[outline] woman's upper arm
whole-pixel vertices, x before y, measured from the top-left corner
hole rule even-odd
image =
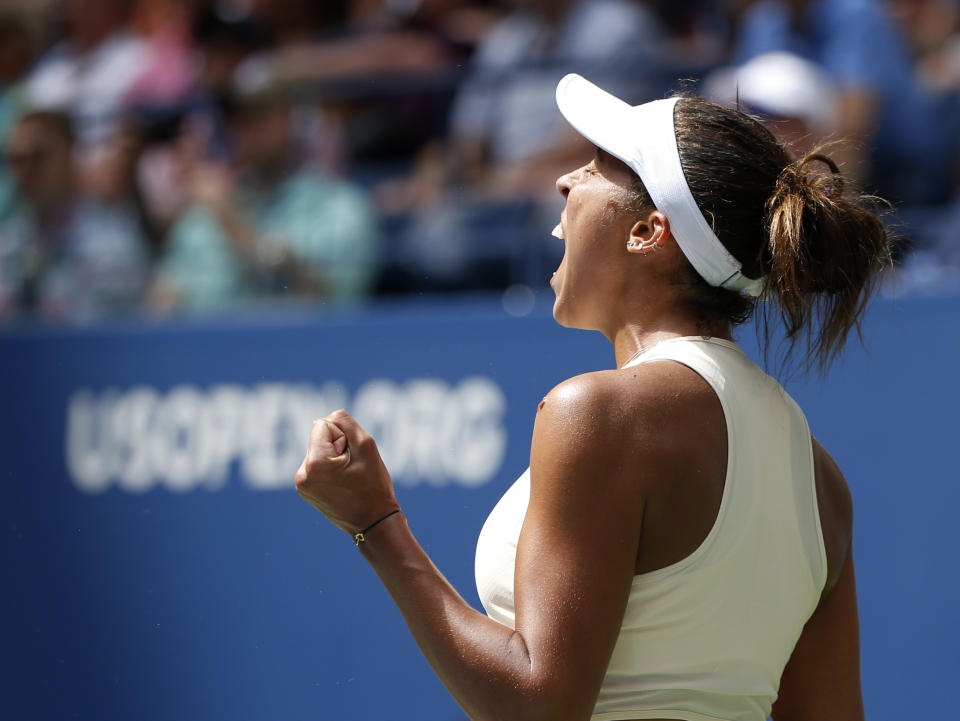
[[[636,439],[644,434],[642,408],[626,410],[618,379],[605,374],[593,374],[569,380],[551,391],[537,415],[531,452],[531,496],[518,547],[515,582],[516,628],[529,648],[533,675],[543,695],[557,705],[558,718],[587,718],[592,710],[621,625],[633,575],[644,505],[643,474],[655,472],[655,459],[645,458]]]

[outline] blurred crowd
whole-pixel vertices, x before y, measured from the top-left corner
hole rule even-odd
[[[960,283],[960,0],[221,0],[0,0],[0,321],[37,320],[83,322],[111,316],[215,313],[265,305],[349,304],[377,295],[545,286],[563,250],[550,235],[562,208],[554,179],[589,158],[590,149],[562,120],[553,103],[555,84],[566,72],[577,72],[635,104],[681,90],[740,107],[758,116],[799,153],[832,139],[847,176],[894,205],[887,222],[903,240],[897,276],[906,287],[931,288]]]

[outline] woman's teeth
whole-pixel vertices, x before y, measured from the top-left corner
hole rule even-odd
[[[564,240],[564,236],[562,226],[558,223],[556,227],[552,230],[552,236],[562,240]]]

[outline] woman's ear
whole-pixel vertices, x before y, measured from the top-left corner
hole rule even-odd
[[[627,247],[628,252],[644,254],[657,250],[665,245],[670,236],[669,222],[665,215],[658,210],[652,210],[646,217],[636,222],[631,229]]]

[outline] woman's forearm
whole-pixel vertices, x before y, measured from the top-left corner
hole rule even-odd
[[[428,661],[452,695],[474,721],[493,719],[538,719],[546,716],[549,704],[536,677],[536,668],[526,643],[519,633],[485,616],[469,606],[437,569],[415,539],[401,513],[379,525],[359,547],[363,555],[375,570],[401,612],[415,640]]]

